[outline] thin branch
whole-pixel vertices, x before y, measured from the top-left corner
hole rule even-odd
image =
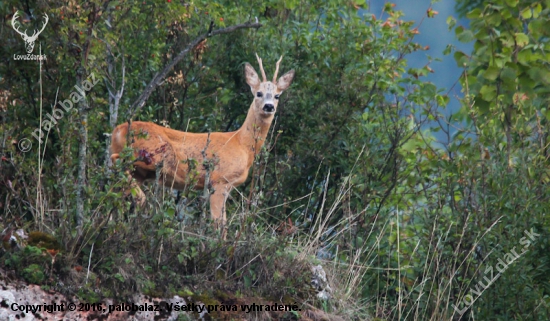
[[[89,258],[88,267],[86,277],[86,284],[88,283],[88,279],[90,271],[91,260],[93,252],[93,250],[95,242],[93,242],[91,248]]]
[[[215,30],[210,32],[210,31],[201,35],[196,38],[185,47],[171,62],[166,65],[162,71],[156,74],[136,101],[131,105],[129,118],[128,120],[132,119],[135,114],[143,107],[146,101],[155,89],[178,62],[180,62],[186,54],[200,43],[207,38],[212,36],[230,33],[240,29],[251,28],[259,29],[263,24],[258,23],[246,22],[246,23]]]

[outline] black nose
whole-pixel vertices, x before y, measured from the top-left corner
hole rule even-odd
[[[275,108],[274,107],[272,104],[265,104],[263,108],[264,111],[267,112],[273,112]]]

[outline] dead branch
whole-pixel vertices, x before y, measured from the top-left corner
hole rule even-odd
[[[212,36],[230,33],[240,29],[254,28],[257,29],[263,25],[257,22],[245,22],[247,23],[232,26],[207,32],[197,37],[191,42],[169,63],[165,66],[163,70],[155,75],[150,83],[146,87],[139,97],[131,106],[128,120],[131,120],[134,116],[144,105],[146,101],[155,89],[179,61],[181,61],[186,54],[205,39]]]

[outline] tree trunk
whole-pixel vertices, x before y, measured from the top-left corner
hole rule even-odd
[[[83,216],[85,211],[84,206],[84,189],[86,182],[87,143],[88,141],[87,125],[88,114],[88,102],[84,93],[84,97],[78,102],[78,111],[80,118],[80,122],[78,125],[78,130],[80,138],[79,146],[78,161],[77,187],[76,192],[76,201],[77,205],[75,218],[78,232],[80,236],[82,229]],[[81,66],[77,69],[76,84],[79,88],[82,88],[83,78],[85,78],[85,68]]]

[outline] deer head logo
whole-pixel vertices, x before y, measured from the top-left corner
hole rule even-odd
[[[19,28],[21,25],[21,23],[17,21],[18,17],[18,12],[16,12],[13,17],[12,20],[12,25],[15,31],[20,34],[25,42],[25,46],[27,53],[32,53],[36,39],[44,29],[47,24],[49,20],[47,14],[44,14],[45,22],[40,31],[35,30],[31,37],[26,34],[27,29],[23,32],[20,31]]]

